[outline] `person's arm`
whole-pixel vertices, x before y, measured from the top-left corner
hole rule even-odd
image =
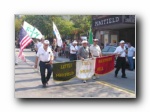
[[[51,50],[50,54],[51,52],[50,58],[50,62],[48,63],[53,64],[54,56],[53,52]]]
[[[37,68],[38,60],[39,57],[36,56],[35,62],[35,66],[33,67]]]

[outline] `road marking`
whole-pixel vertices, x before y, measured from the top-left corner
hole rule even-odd
[[[135,92],[131,90],[120,87],[106,82],[104,81],[96,81],[97,83],[110,87],[118,90],[129,94],[135,95]]]

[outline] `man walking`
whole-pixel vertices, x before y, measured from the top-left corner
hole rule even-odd
[[[86,45],[88,44],[87,40],[83,40],[82,42],[82,46],[79,50],[78,52],[78,56],[80,60],[84,61],[84,59],[87,59],[91,57],[90,51],[88,46]],[[86,80],[83,80],[84,83],[86,83]]]
[[[120,46],[118,46],[114,52],[114,54],[118,56],[117,58],[116,67],[117,67],[115,71],[115,77],[117,77],[118,72],[120,69],[121,67],[122,69],[122,78],[127,78],[125,73],[126,63],[126,55],[127,51],[124,45],[125,44],[124,40],[121,40],[120,42]]]
[[[46,83],[47,85],[50,78],[51,74],[52,71],[51,66],[53,62],[54,56],[53,58],[53,54],[51,48],[49,48],[49,41],[47,40],[45,40],[43,44],[43,46],[38,49],[37,56],[35,62],[35,68],[37,68],[38,60],[39,59],[40,60],[39,67],[40,65],[41,80],[44,88],[45,86],[46,88]],[[47,69],[47,76],[45,76],[45,69]]]
[[[98,39],[93,39],[93,43],[94,41],[93,45],[90,46],[90,50],[91,56],[97,58],[98,57],[102,57],[101,49],[100,48],[98,44]],[[94,73],[94,76],[92,77],[95,81],[95,79],[100,77],[97,76],[96,77]]]
[[[135,49],[132,45],[131,47],[131,43],[128,43],[128,52],[127,56],[128,56],[129,70],[133,71],[134,67],[134,62],[133,58],[135,55]]]

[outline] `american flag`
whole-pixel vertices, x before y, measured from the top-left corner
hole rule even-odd
[[[26,49],[26,46],[30,44],[32,41],[32,40],[22,26],[19,33],[19,39],[20,49],[18,57],[24,61],[26,61],[25,56],[24,58],[23,51],[25,47]]]

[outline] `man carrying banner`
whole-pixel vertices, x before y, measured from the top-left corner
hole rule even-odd
[[[38,60],[39,58],[40,62],[39,67],[40,65],[41,80],[44,88],[45,86],[46,88],[46,83],[47,85],[50,78],[52,70],[51,69],[51,65],[53,62],[53,58],[54,60],[53,54],[49,46],[49,41],[47,40],[45,40],[43,46],[39,48],[38,53],[37,51],[37,56],[35,62],[35,68],[37,68]],[[45,69],[47,69],[47,75],[45,78]]]
[[[101,49],[100,48],[98,44],[96,43],[98,43],[98,39],[93,39],[93,43],[94,42],[90,47],[90,50],[91,56],[97,58],[98,57],[102,57]],[[94,79],[99,78],[97,75],[96,77],[94,73],[93,79],[96,80]]]
[[[122,69],[122,78],[127,78],[125,73],[126,63],[126,55],[127,51],[124,45],[125,43],[125,41],[123,40],[120,41],[120,46],[118,46],[114,52],[114,54],[118,56],[116,64],[116,68],[117,67],[115,71],[115,77],[117,77],[118,72],[120,69],[121,67]]]
[[[78,49],[77,45],[77,41],[74,40],[71,46],[70,47],[70,61],[77,60],[77,53]]]
[[[85,61],[83,60],[91,57],[89,47],[87,45],[88,41],[87,43],[87,40],[83,40],[82,43],[82,47],[79,49],[78,54],[79,59],[81,59],[83,61]],[[84,83],[86,83],[86,80],[83,80]]]

